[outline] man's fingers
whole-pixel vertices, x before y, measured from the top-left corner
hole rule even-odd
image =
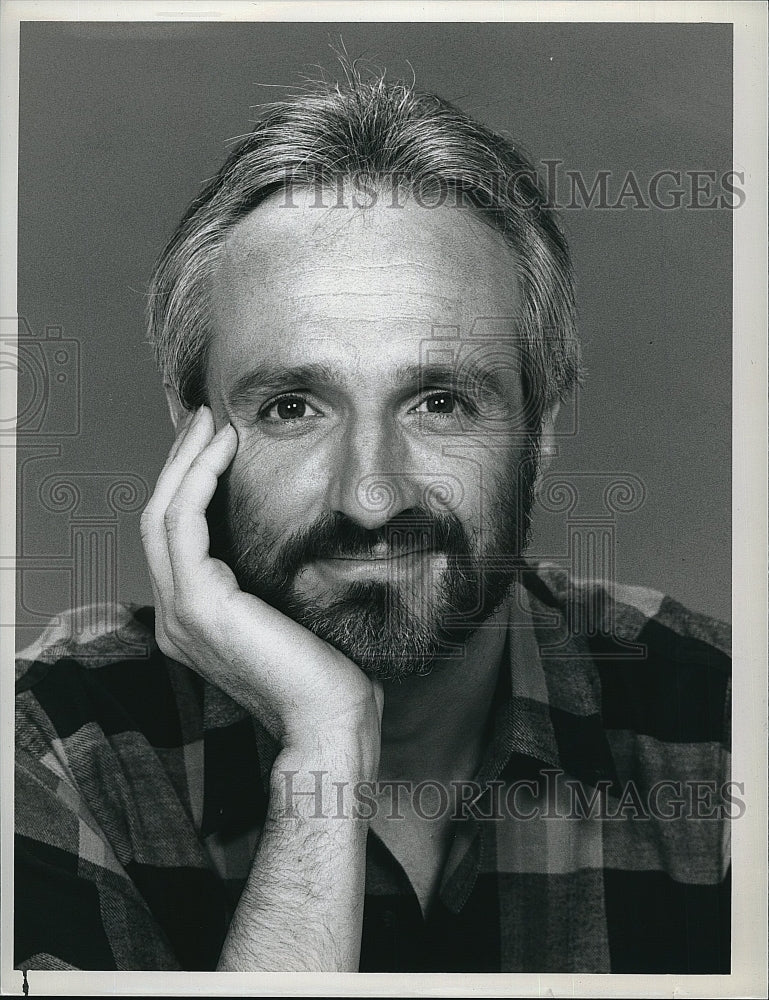
[[[198,560],[206,557],[208,549],[208,534],[205,511],[216,488],[218,477],[231,461],[237,448],[237,437],[230,425],[213,437],[213,418],[207,407],[202,407],[179,434],[175,449],[169,457],[159,478],[153,495],[142,516],[142,535],[156,606],[156,635],[164,650],[178,656],[173,645],[166,648],[167,636],[173,636],[178,613],[184,606],[185,596],[179,592],[179,581],[183,581],[182,590],[189,592],[190,584],[195,581]]]
[[[203,404],[194,414],[178,435],[158,479],[153,497],[169,499],[175,492],[193,460],[208,443],[214,434],[214,423],[213,416],[209,408]]]
[[[192,423],[200,412],[200,407],[199,409],[186,411],[176,427],[175,438],[166,460],[165,466],[169,465],[175,458],[182,443],[185,439]]]
[[[190,464],[165,512],[164,521],[171,567],[175,588],[183,587],[190,582],[190,575],[208,555],[209,541],[208,527],[205,516],[207,508],[215,492],[219,478],[231,462],[237,449],[237,435],[232,425],[226,424]]]
[[[173,458],[169,457],[159,476],[152,496],[143,514],[142,524],[152,538],[155,533],[161,533],[165,542],[163,520],[168,504],[175,494],[194,459],[206,446],[213,435],[214,425],[210,410],[206,407],[201,407],[179,437],[176,452]]]
[[[152,496],[143,513],[141,521],[141,533],[150,575],[159,594],[170,593],[173,583],[164,518],[169,504],[195,457],[203,450],[213,434],[213,419],[208,407],[201,407],[188,421],[181,431],[158,479]]]

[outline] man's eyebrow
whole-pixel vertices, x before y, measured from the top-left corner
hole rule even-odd
[[[397,376],[399,381],[412,384],[417,391],[434,385],[477,394],[492,395],[504,398],[509,391],[499,373],[498,363],[495,367],[474,358],[454,364],[443,362],[433,362],[398,367]]]
[[[226,394],[229,405],[236,407],[249,404],[257,392],[270,391],[277,391],[310,387],[322,383],[327,384],[335,380],[332,369],[323,364],[287,365],[265,363],[252,367],[244,374],[238,377]]]
[[[494,395],[503,399],[509,390],[500,376],[498,364],[493,366],[476,359],[470,359],[454,364],[442,362],[419,363],[399,366],[395,371],[394,382],[415,392],[433,385],[480,395]],[[238,378],[225,395],[229,404],[233,408],[250,405],[257,394],[326,386],[339,381],[339,375],[329,366],[317,363],[294,365],[265,363],[254,366]]]

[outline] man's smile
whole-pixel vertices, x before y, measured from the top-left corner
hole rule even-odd
[[[441,557],[443,553],[438,553],[431,549],[423,548],[392,552],[374,552],[356,556],[336,556],[313,560],[308,566],[322,578],[333,580],[353,580],[367,578],[386,579],[396,573],[407,572],[411,569],[423,569],[422,564],[428,559]]]
[[[374,546],[366,553],[330,556],[324,558],[336,561],[367,562],[385,562],[417,556],[433,552],[431,548],[424,546],[417,546],[407,549],[398,549],[393,552],[385,542]]]

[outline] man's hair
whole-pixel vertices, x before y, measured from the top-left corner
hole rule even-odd
[[[367,186],[418,196],[425,205],[462,204],[499,231],[514,252],[509,279],[521,281],[523,305],[515,335],[521,339],[525,363],[524,381],[530,427],[535,428],[546,409],[569,394],[580,374],[571,265],[567,244],[534,168],[513,142],[487,128],[438,96],[418,93],[410,84],[387,82],[384,75],[362,73],[357,64],[342,60],[344,81],[316,82],[283,101],[268,105],[251,133],[240,142],[189,208],[156,265],[149,290],[148,331],[162,375],[188,409],[206,401],[205,372],[209,336],[208,285],[228,233],[239,220],[276,192],[365,180]]]

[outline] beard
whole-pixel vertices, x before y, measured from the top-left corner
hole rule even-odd
[[[436,661],[460,657],[470,637],[499,609],[523,564],[522,557],[529,540],[538,457],[537,442],[532,439],[509,474],[495,483],[494,496],[485,496],[496,514],[481,546],[452,511],[424,505],[401,511],[377,529],[367,529],[339,511],[322,514],[316,522],[281,541],[260,521],[252,493],[233,481],[229,470],[222,476],[207,513],[211,555],[229,564],[241,590],[260,598],[330,643],[375,679],[389,681],[430,672]],[[413,561],[413,572],[389,579],[351,582],[334,595],[307,596],[298,587],[304,569],[316,560],[369,558],[384,545],[389,556]],[[432,572],[434,561],[440,561],[440,572]]]

